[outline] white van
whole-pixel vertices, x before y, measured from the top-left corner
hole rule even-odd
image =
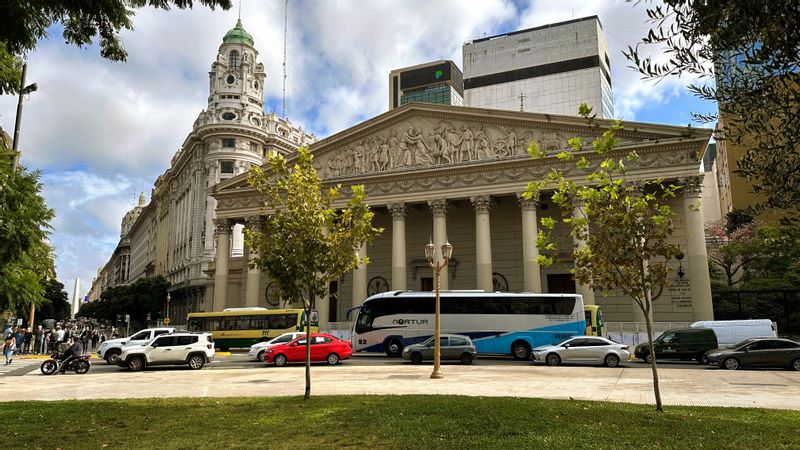
[[[713,330],[717,337],[718,343],[720,347],[729,347],[745,339],[759,337],[777,337],[776,328],[772,321],[768,319],[759,319],[755,320],[740,320],[718,321],[699,321],[691,324],[691,328],[709,328]]]

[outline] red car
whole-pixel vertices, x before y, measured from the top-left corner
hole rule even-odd
[[[328,334],[311,334],[310,356],[312,362],[326,362],[331,365],[336,365],[342,360],[352,357],[352,350],[350,342],[345,341]],[[288,343],[274,346],[268,349],[264,355],[264,361],[268,364],[274,364],[277,366],[283,366],[290,362],[304,362],[306,353],[306,337],[302,336]]]

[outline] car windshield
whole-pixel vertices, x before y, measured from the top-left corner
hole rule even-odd
[[[288,334],[290,335],[282,335],[275,338],[269,341],[267,341],[267,344],[278,344],[290,342],[294,337],[295,336]]]

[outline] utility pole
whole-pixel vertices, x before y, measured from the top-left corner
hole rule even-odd
[[[27,62],[24,62],[22,68],[20,85],[14,132],[12,148],[13,153],[12,168],[12,175],[15,174],[19,163],[20,153],[18,150],[20,129],[21,123],[23,105],[24,95],[36,91],[37,87],[36,82],[28,86],[25,85],[26,80]]]

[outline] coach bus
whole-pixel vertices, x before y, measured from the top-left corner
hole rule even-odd
[[[471,291],[447,291],[441,293],[441,332],[467,335],[473,339],[478,353],[493,354],[510,354],[516,359],[529,359],[533,347],[554,344],[572,336],[583,335],[586,331],[586,320],[582,296],[575,294],[542,294]],[[369,352],[383,352],[392,357],[400,356],[405,346],[424,341],[433,334],[435,315],[435,296],[434,292],[390,291],[371,296],[358,308],[354,308],[356,315],[351,339],[354,351]]]
[[[244,348],[261,341],[276,337],[287,332],[304,331],[306,326],[305,313],[303,309],[232,308],[228,308],[221,312],[205,312],[189,313],[187,319],[187,331],[205,331],[211,333],[217,348],[223,351],[233,348]],[[312,310],[311,317],[311,333],[318,333],[318,320],[317,311]]]

